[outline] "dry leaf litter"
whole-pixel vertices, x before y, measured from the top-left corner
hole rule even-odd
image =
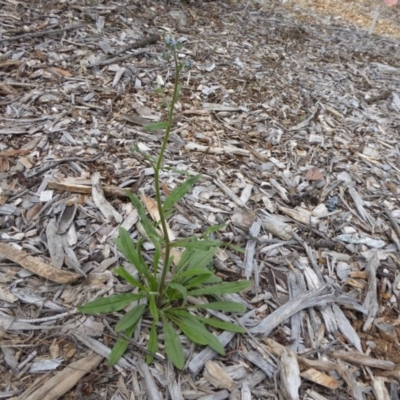
[[[1,399],[203,399],[398,399],[400,374],[399,317],[400,273],[399,130],[400,93],[399,8],[384,6],[381,1],[215,2],[170,3],[153,1],[29,1],[0,0],[0,267]],[[159,355],[153,366],[144,364],[148,321],[142,320],[142,329],[114,369],[105,362],[117,335],[112,328],[118,316],[90,316],[77,314],[76,307],[94,298],[132,290],[113,275],[112,268],[120,264],[131,269],[112,243],[122,225],[136,238],[143,234],[136,211],[126,197],[125,189],[141,195],[153,218],[153,171],[144,157],[129,150],[137,142],[141,150],[155,156],[159,149],[162,132],[149,134],[142,126],[165,117],[161,91],[168,99],[173,90],[172,66],[163,59],[163,38],[171,36],[184,42],[180,58],[192,61],[193,68],[183,73],[181,97],[177,106],[172,137],[167,151],[166,170],[162,176],[165,194],[183,181],[176,168],[203,177],[178,206],[178,213],[168,221],[174,238],[192,236],[211,224],[227,223],[227,228],[215,238],[243,246],[244,257],[227,250],[219,250],[214,266],[224,280],[251,279],[251,289],[233,298],[246,304],[247,313],[234,318],[249,330],[245,336],[216,332],[227,351],[225,358],[184,342],[187,362],[184,372],[177,372]],[[215,317],[228,318],[214,311]]]

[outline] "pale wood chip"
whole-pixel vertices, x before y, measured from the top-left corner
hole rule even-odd
[[[35,257],[28,255],[28,253],[22,250],[19,250],[4,243],[0,243],[0,254],[4,257],[18,264],[22,267],[38,275],[55,282],[63,284],[75,282],[80,276],[77,274],[67,271],[57,269]]]
[[[361,340],[355,329],[353,327],[348,319],[340,308],[336,304],[332,304],[332,309],[334,313],[339,330],[356,349],[361,352],[362,350],[361,344]]]
[[[224,400],[229,398],[229,391],[227,390],[217,391],[216,393],[204,396],[198,398],[198,400]]]
[[[281,383],[283,391],[286,393],[286,398],[292,400],[299,400],[299,389],[301,384],[300,371],[297,360],[295,354],[291,351],[289,349],[285,348],[280,358],[279,362]]]
[[[76,184],[65,182],[49,181],[47,185],[50,188],[62,191],[65,191],[73,193],[92,194],[92,187],[90,186]],[[128,197],[126,190],[116,187],[109,186],[105,184],[102,188],[104,192],[107,196]]]
[[[245,381],[242,383],[241,396],[242,396],[241,399],[244,400],[251,400],[251,390],[247,381]]]
[[[79,360],[71,363],[53,377],[49,379],[39,388],[32,391],[29,389],[20,395],[16,400],[50,400],[57,399],[69,391],[74,386],[88,373],[89,373],[98,366],[103,359],[104,358],[96,354],[92,354]]]
[[[257,269],[253,267],[255,262],[256,264],[255,255],[257,240],[263,221],[261,219],[257,219],[252,225],[249,232],[250,238],[246,244],[245,255],[243,265],[244,263],[245,275],[246,279],[250,279],[252,275],[254,269],[257,275]],[[256,281],[258,281],[258,277],[255,277]]]
[[[309,396],[314,400],[327,400],[328,398],[324,396],[313,390],[309,389],[306,392],[308,396]]]
[[[375,224],[375,221],[367,211],[364,206],[364,202],[359,194],[354,188],[349,188],[349,193],[353,199],[354,202],[357,210],[361,218],[366,222],[372,226]]]
[[[225,371],[221,366],[216,363],[212,361],[208,361],[205,365],[205,370],[203,375],[205,379],[207,379],[215,388],[222,389],[226,389],[230,391],[234,390],[235,384],[233,380]]]
[[[143,376],[144,382],[147,390],[146,391],[149,398],[156,400],[162,400],[163,398],[160,392],[155,384],[155,382],[149,368],[147,364],[143,362],[139,363],[139,368]]]
[[[62,237],[57,232],[57,225],[54,219],[51,219],[48,223],[46,229],[46,233],[48,248],[50,255],[52,264],[54,268],[61,269],[63,265],[65,254],[64,256],[63,241]]]
[[[278,206],[278,209],[285,214],[297,221],[305,225],[315,225],[318,223],[318,219],[312,215],[313,214],[304,209],[302,209],[298,207],[296,209],[292,209],[287,207],[282,206]]]
[[[363,306],[368,310],[368,315],[363,327],[364,332],[370,328],[379,310],[379,305],[378,300],[376,271],[379,265],[380,261],[378,257],[376,252],[370,252],[368,262],[366,268],[368,275],[368,281],[369,283]]]
[[[245,352],[240,352],[239,354],[255,365],[262,370],[271,380],[274,376],[277,368],[273,361],[264,357],[259,352],[255,351],[249,351]]]
[[[332,390],[335,390],[340,387],[343,383],[343,382],[337,380],[328,375],[313,368],[310,368],[300,373],[301,377],[302,377],[320,385]]]
[[[174,381],[169,384],[168,383],[168,388],[171,399],[181,400],[185,400],[181,390],[181,386],[178,382],[174,380]]]
[[[352,373],[349,369],[348,365],[344,363],[339,359],[337,363],[338,364],[336,368],[337,372],[346,383],[353,399],[358,400],[363,400],[364,398],[362,389]]]
[[[320,306],[324,306],[331,302],[335,302],[351,304],[355,305],[356,304],[351,297],[339,296],[337,297],[333,295],[329,286],[325,286],[315,289],[303,294],[296,298],[290,300],[286,303],[278,308],[267,317],[262,320],[259,324],[249,329],[252,334],[259,334],[264,336],[268,336],[270,332],[286,320],[301,310],[319,305]]]
[[[93,200],[96,205],[99,209],[103,215],[107,222],[114,220],[119,223],[122,222],[123,219],[120,213],[105,199],[103,190],[101,185],[100,176],[99,172],[95,172],[92,177],[92,192]]]
[[[235,202],[238,206],[246,209],[247,207],[243,201],[234,193],[233,194],[232,190],[221,181],[219,179],[215,179],[214,182],[230,199]]]
[[[70,199],[69,201],[65,202],[65,204],[60,216],[57,222],[57,232],[56,230],[57,235],[61,235],[67,232],[67,231],[73,222],[74,221],[77,209],[76,199]]]
[[[336,350],[329,353],[332,358],[338,358],[348,362],[370,367],[375,368],[387,370],[392,370],[397,366],[391,361],[381,360],[362,354],[356,352]]]
[[[263,228],[277,237],[281,239],[286,241],[290,240],[293,236],[293,230],[290,225],[283,222],[275,216],[270,214],[264,214],[262,219],[263,221]]]
[[[222,148],[220,147],[213,147],[201,145],[191,142],[190,142],[185,145],[185,149],[189,151],[194,151],[207,153],[212,154],[231,154],[238,155],[247,156],[251,153],[247,150],[246,150],[231,146],[227,146]]]
[[[3,285],[1,283],[0,288],[0,300],[10,303],[15,303],[18,299],[18,297],[16,296],[9,290]]]
[[[385,383],[385,378],[381,377],[379,377],[371,376],[372,384],[373,391],[376,397],[376,399],[381,400],[392,400],[393,398],[389,393],[388,389],[386,387]]]

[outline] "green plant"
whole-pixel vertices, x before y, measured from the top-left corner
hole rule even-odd
[[[178,61],[177,51],[182,47],[179,42],[170,40],[166,42],[174,61],[175,73],[175,81],[172,99],[168,107],[168,117],[167,121],[149,125],[148,130],[166,129],[160,152],[156,161],[145,155],[154,169],[156,202],[159,215],[159,223],[151,221],[141,200],[133,194],[129,193],[130,199],[136,208],[147,237],[139,239],[135,244],[126,229],[120,228],[119,237],[115,242],[118,248],[135,268],[137,272],[134,276],[122,267],[114,268],[115,273],[135,288],[135,293],[119,294],[97,299],[77,308],[80,312],[89,314],[108,313],[120,311],[133,303],[133,307],[126,312],[115,326],[115,331],[121,333],[112,350],[109,361],[111,365],[115,364],[125,352],[142,316],[151,320],[146,360],[150,364],[158,350],[158,331],[163,329],[165,354],[177,368],[182,369],[184,365],[184,354],[178,331],[196,344],[209,346],[220,354],[224,355],[224,348],[216,336],[208,330],[206,326],[241,333],[245,330],[236,324],[213,318],[204,317],[201,312],[208,309],[226,312],[245,312],[245,307],[240,303],[221,300],[220,295],[240,292],[248,287],[249,281],[224,282],[216,276],[210,266],[217,250],[225,244],[211,238],[211,234],[225,226],[212,226],[202,235],[175,241],[171,240],[168,233],[167,220],[174,210],[174,206],[191,188],[200,179],[199,175],[189,178],[171,192],[163,202],[160,184],[160,173],[163,169],[162,162],[171,131],[175,105],[179,95],[179,81],[180,73],[184,65]],[[142,253],[144,240],[149,240],[155,245],[151,263],[146,262]],[[191,300],[200,296],[200,301]],[[178,249],[184,249],[181,254]]]

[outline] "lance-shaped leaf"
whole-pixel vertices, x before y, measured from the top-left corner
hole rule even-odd
[[[124,294],[118,294],[107,297],[99,298],[85,304],[85,305],[78,307],[79,311],[86,314],[95,314],[113,312],[121,310],[127,306],[134,301],[138,300],[146,296],[143,294],[137,294],[128,293]]]
[[[146,304],[141,304],[136,306],[131,310],[124,315],[117,324],[115,328],[117,332],[126,330],[137,324],[137,323],[142,316],[147,306]]]
[[[202,345],[207,345],[220,354],[224,356],[225,351],[223,346],[216,336],[209,332],[203,324],[195,318],[189,314],[187,317],[179,316],[181,317],[176,318],[175,322],[186,336],[195,343]]]
[[[136,328],[136,325],[134,325],[128,329],[124,332],[126,337],[120,336],[117,341],[113,347],[109,357],[108,364],[111,366],[115,365],[119,360],[125,352],[129,344],[129,340],[132,336]]]
[[[202,288],[193,290],[188,292],[188,296],[212,295],[221,295],[228,294],[237,293],[245,289],[250,285],[250,281],[243,280],[236,282],[224,282],[213,285],[209,285]]]
[[[167,128],[168,126],[168,122],[166,121],[159,121],[161,122],[157,122],[145,125],[144,128],[145,130],[150,131],[155,131]]]
[[[144,229],[148,237],[155,246],[161,249],[161,245],[160,242],[162,239],[156,230],[152,221],[148,217],[145,209],[142,203],[137,196],[127,191],[127,194],[131,201],[134,205],[139,215]]]
[[[200,317],[196,316],[195,318],[202,322],[204,324],[220,329],[225,331],[229,331],[239,333],[245,333],[246,329],[236,324],[224,321],[219,320],[215,318],[208,318]]]
[[[127,282],[133,286],[138,288],[146,292],[148,289],[141,283],[136,279],[127,271],[122,267],[117,267],[113,269],[113,272],[118,276],[122,278]]]
[[[129,234],[122,226],[119,230],[119,237],[114,240],[118,248],[125,256],[129,262],[135,266],[142,278],[147,277],[149,273],[148,268],[146,264],[141,257],[138,251],[142,245],[142,241],[139,241],[138,245],[136,246]]]
[[[171,282],[170,284],[169,282],[168,288],[173,289],[173,290],[178,292],[178,296],[173,296],[172,300],[176,300],[180,298],[184,300],[186,303],[187,295],[187,291],[185,287],[183,285],[176,283]]]
[[[231,301],[221,301],[217,302],[214,302],[202,304],[199,304],[193,305],[194,308],[209,309],[228,312],[243,312],[247,309],[246,308],[243,304],[237,302]]]
[[[185,195],[201,177],[200,175],[197,175],[190,178],[185,181],[180,185],[173,190],[167,198],[166,198],[163,206],[164,210],[168,210],[170,208],[185,196]]]
[[[157,323],[159,318],[158,309],[155,298],[155,295],[151,295],[150,298],[149,305],[149,309],[150,313],[153,318],[153,320]]]
[[[165,319],[163,321],[163,329],[165,341],[165,350],[168,357],[176,368],[182,369],[184,365],[184,354],[182,346],[180,339],[178,335],[175,331],[172,325]]]
[[[157,351],[158,347],[158,342],[156,325],[156,321],[154,319],[151,327],[147,349],[149,353],[146,356],[146,363],[149,364],[153,361],[154,357],[154,355]]]

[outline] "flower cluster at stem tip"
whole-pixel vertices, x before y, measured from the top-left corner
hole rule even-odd
[[[166,38],[165,41],[167,47],[172,50],[180,50],[182,47],[182,42],[178,41],[180,40],[175,40],[171,38]]]
[[[178,51],[182,49],[183,45],[181,41],[177,40],[175,40],[169,37],[165,39],[165,43],[168,49],[172,51],[172,53],[176,53],[176,51]],[[191,68],[192,64],[191,60],[185,60],[183,63],[179,64],[179,71],[183,68]],[[172,54],[167,52],[163,55],[164,59],[169,60]]]

